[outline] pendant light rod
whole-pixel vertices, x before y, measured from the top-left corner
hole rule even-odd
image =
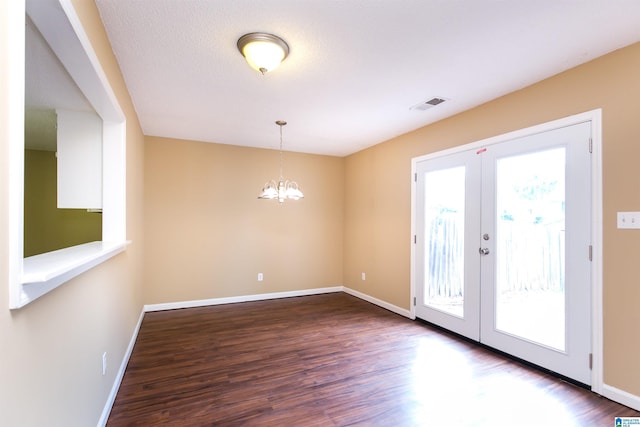
[[[282,130],[283,126],[287,125],[287,121],[279,120],[275,122],[279,127],[280,139],[280,143],[279,147],[280,151],[280,174],[279,176],[280,180],[283,180],[283,141]]]

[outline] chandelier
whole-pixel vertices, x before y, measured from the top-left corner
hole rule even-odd
[[[297,183],[293,181],[285,180],[283,176],[283,148],[282,127],[286,125],[286,121],[279,120],[274,123],[279,126],[280,130],[280,174],[278,180],[271,180],[266,183],[259,194],[258,199],[277,199],[279,203],[283,203],[285,199],[294,200],[298,200],[304,197],[302,192]]]

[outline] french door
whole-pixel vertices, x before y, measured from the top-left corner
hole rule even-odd
[[[591,240],[590,165],[589,143],[592,124],[586,122],[507,141],[472,150],[432,157],[416,163],[415,252],[416,316],[493,347],[586,384],[590,384],[591,288],[589,257]]]

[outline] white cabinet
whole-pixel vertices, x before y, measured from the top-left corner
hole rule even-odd
[[[92,209],[102,209],[103,195],[102,197],[103,175],[102,145],[103,125],[102,120],[95,112],[72,111],[57,109],[57,203],[59,208]]]

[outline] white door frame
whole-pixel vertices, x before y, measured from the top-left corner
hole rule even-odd
[[[592,357],[591,390],[599,394],[603,394],[603,323],[602,296],[603,292],[602,267],[602,109],[597,109],[485,139],[418,157],[412,159],[411,178],[411,274],[410,317],[415,320],[415,302],[417,279],[415,274],[416,258],[416,191],[417,163],[423,161],[468,150],[481,150],[487,146],[563,127],[585,122],[591,122],[592,145],[591,166],[591,186],[592,190],[591,199],[592,221],[591,226],[592,248],[591,276],[592,280],[591,293],[591,316],[592,322],[591,329]]]

